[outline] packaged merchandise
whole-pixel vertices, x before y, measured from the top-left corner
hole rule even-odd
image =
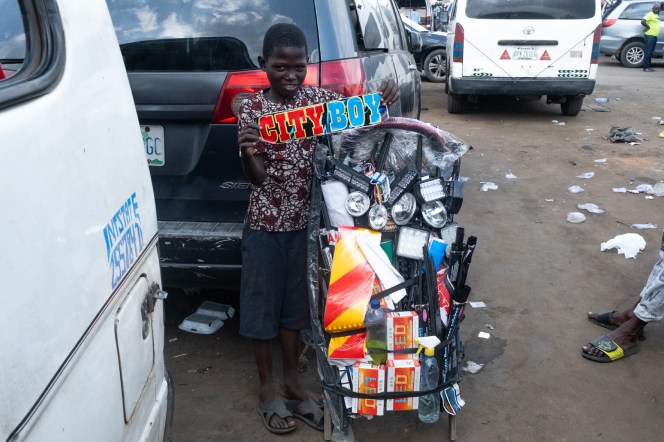
[[[405,392],[419,391],[420,387],[420,363],[416,360],[387,360],[387,392],[407,391]],[[407,410],[414,410],[418,409],[419,397],[409,397],[411,398],[393,399],[387,400],[386,407],[387,411]]]
[[[356,362],[353,367],[353,391],[365,394],[373,394],[385,392],[385,365],[376,366],[369,363],[364,363]],[[384,413],[384,400],[368,399],[362,399],[352,398],[352,413],[357,414],[382,416]]]
[[[416,347],[414,339],[418,337],[419,323],[419,317],[417,312],[412,311],[410,312],[394,312],[386,314],[387,322],[387,342],[388,350],[392,351]],[[413,360],[413,353],[405,354],[400,354],[388,353],[388,360]]]

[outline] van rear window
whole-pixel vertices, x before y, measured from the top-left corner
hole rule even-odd
[[[595,16],[596,8],[596,0],[467,0],[466,17],[477,19],[497,19],[516,20],[520,19],[541,20],[569,20],[588,19]]]
[[[107,0],[108,6],[127,71],[232,71],[258,68],[257,57],[262,54],[263,37],[269,27],[277,23],[291,23],[300,27],[306,36],[310,59],[318,57],[318,42],[314,0]]]

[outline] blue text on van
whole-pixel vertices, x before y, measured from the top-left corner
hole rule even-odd
[[[114,289],[136,260],[143,248],[144,244],[139,211],[135,193],[133,193],[129,199],[124,203],[103,230],[107,248],[107,258],[111,267],[112,275],[111,273],[112,288]]]

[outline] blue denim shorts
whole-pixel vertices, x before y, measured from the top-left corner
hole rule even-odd
[[[245,225],[242,240],[242,269],[240,299],[240,334],[249,338],[261,340],[273,339],[277,336],[280,328],[291,330],[304,330],[310,328],[310,313],[306,279],[307,229],[285,232],[270,232],[262,230],[254,230]]]

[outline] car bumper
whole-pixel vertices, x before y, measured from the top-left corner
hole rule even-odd
[[[241,242],[243,225],[239,223],[209,223],[162,221],[159,224],[159,238],[161,266],[163,285],[168,286],[190,288],[194,287],[209,288],[220,288],[240,282],[241,267]]]
[[[452,93],[461,94],[502,95],[524,95],[528,94],[551,95],[575,95],[580,93],[591,94],[595,86],[595,80],[585,79],[553,78],[524,79],[490,78],[485,77],[479,78],[452,78],[450,80],[450,89]]]

